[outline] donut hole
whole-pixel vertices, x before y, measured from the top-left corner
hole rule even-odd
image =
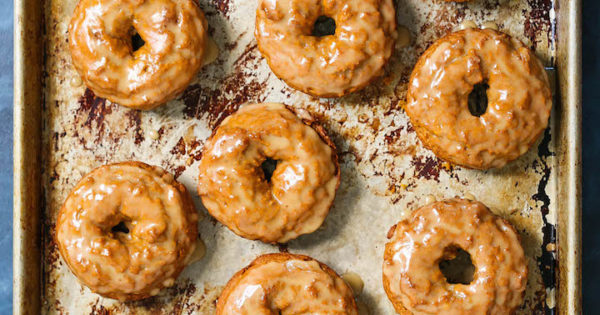
[[[466,285],[470,284],[473,280],[475,269],[475,267],[472,262],[470,254],[466,251],[456,246],[452,246],[446,250],[444,257],[439,263],[439,267],[447,282],[451,284],[462,284]]]
[[[112,233],[120,233],[127,234],[129,233],[129,229],[124,221],[121,221],[116,225],[111,228]]]
[[[264,177],[267,182],[271,182],[271,179],[275,170],[277,167],[278,161],[270,158],[268,158],[261,164],[261,168],[264,174]]]
[[[334,35],[336,30],[336,24],[334,19],[330,17],[326,16],[319,16],[316,20],[314,25],[313,27],[312,36],[321,37],[325,36]]]
[[[131,37],[132,52],[135,52],[145,45],[145,42],[139,34],[138,32],[134,31],[132,36]]]
[[[489,89],[489,85],[485,82],[475,84],[472,90],[468,97],[468,107],[471,114],[478,117],[482,115],[486,112],[488,104],[487,91]]]

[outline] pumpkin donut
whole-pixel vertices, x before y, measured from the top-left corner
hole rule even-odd
[[[183,185],[175,181],[172,175],[157,167],[138,162],[124,162],[99,167],[81,179],[69,195],[59,213],[56,226],[56,240],[61,254],[70,269],[80,281],[93,291],[106,297],[122,300],[137,300],[158,294],[161,289],[172,285],[191,257],[197,240],[197,214],[189,194]]]
[[[74,66],[87,86],[97,95],[124,106],[136,109],[151,109],[168,101],[184,90],[195,76],[201,67],[207,38],[207,24],[204,16],[194,0],[80,0],[74,12],[69,27],[69,45]],[[138,48],[133,45],[136,34],[141,38],[143,45]]]
[[[293,88],[317,97],[338,97],[363,88],[376,77],[382,74],[384,65],[392,54],[396,33],[395,10],[392,0],[260,0],[257,11],[255,34],[259,49],[275,74]],[[318,25],[327,25],[327,21],[335,28],[335,32],[322,34],[327,28]]]
[[[251,314],[255,315],[284,314],[317,314],[358,315],[358,310],[351,288],[328,266],[307,256],[283,253],[261,255],[249,265],[235,274],[227,284],[219,298],[215,315]]]
[[[421,141],[440,158],[465,167],[477,169],[498,168],[526,153],[547,126],[552,104],[552,97],[548,79],[543,66],[534,53],[520,42],[503,33],[490,29],[466,29],[448,35],[434,43],[419,59],[411,76],[407,97],[406,111]]]
[[[436,202],[416,210],[405,220],[392,227],[388,234],[389,241],[385,246],[383,269],[383,284],[388,297],[399,314],[407,315],[414,314],[512,314],[522,303],[527,281],[527,263],[517,232],[508,222],[494,215],[481,202],[458,199],[451,199],[446,201]],[[475,270],[472,279],[469,283],[450,283],[442,273],[439,266],[440,262],[455,258],[460,248],[470,255]]]
[[[210,214],[237,234],[243,237],[271,243],[284,243],[301,235],[315,231],[323,222],[328,213],[340,181],[340,172],[334,145],[327,136],[323,128],[312,121],[307,113],[299,112],[305,119],[300,118],[284,105],[272,103],[246,105],[223,121],[205,145],[199,169],[198,192]],[[272,169],[275,163],[274,171],[264,170],[270,163]]]

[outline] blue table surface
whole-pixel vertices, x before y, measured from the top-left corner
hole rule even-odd
[[[600,239],[600,194],[600,183],[600,163],[596,163],[594,157],[600,157],[600,128],[593,127],[593,123],[600,121],[600,41],[600,1],[584,1],[583,6],[583,105],[583,262],[583,279],[584,309],[588,313],[599,305],[599,300],[593,298],[600,296]],[[12,184],[12,131],[13,119],[12,115],[13,93],[13,2],[8,0],[0,8],[0,56],[5,56],[0,59],[0,165],[5,165],[0,171],[0,254],[0,266],[6,266],[0,269],[0,314],[12,314]]]

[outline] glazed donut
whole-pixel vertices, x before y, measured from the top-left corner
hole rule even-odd
[[[500,167],[526,153],[547,126],[552,104],[551,92],[548,79],[543,66],[534,53],[520,42],[507,35],[491,29],[466,29],[448,35],[434,43],[419,59],[411,76],[407,97],[406,111],[421,141],[439,157],[452,163],[475,169],[486,169]]]
[[[255,315],[266,314],[335,314],[339,315],[350,314],[358,314],[356,303],[351,289],[333,270],[326,265],[307,256],[282,253],[261,255],[249,265],[235,274],[226,285],[218,300],[215,315],[251,314]]]
[[[479,202],[460,199],[450,199],[425,206],[415,211],[405,220],[392,227],[388,234],[389,242],[385,247],[383,270],[383,281],[385,292],[399,314],[512,314],[522,302],[527,280],[527,268],[525,256],[517,232],[507,221],[492,214],[486,206]],[[472,281],[468,284],[449,283],[442,273],[438,265],[441,261],[455,258],[458,247],[470,254],[475,270]]]
[[[56,240],[63,259],[79,280],[93,291],[106,297],[121,300],[137,300],[158,294],[161,288],[172,286],[194,251],[197,238],[197,223],[198,217],[189,194],[183,185],[162,169],[139,162],[124,162],[99,167],[84,177],[71,192],[59,212],[56,227]]]
[[[376,77],[382,74],[384,65],[392,54],[396,33],[395,10],[391,0],[261,0],[257,9],[255,35],[259,49],[267,61],[272,71],[290,86],[305,93],[319,97],[338,97],[361,89]],[[329,17],[335,21],[335,34],[324,36],[315,35],[315,24],[320,17]]]
[[[97,95],[124,106],[136,109],[151,109],[166,102],[184,90],[200,69],[207,39],[207,24],[202,12],[193,0],[80,0],[74,12],[69,27],[69,45],[74,66],[87,86]],[[137,51],[132,43],[132,37],[137,33],[145,43]]]
[[[284,243],[301,235],[315,231],[323,222],[328,213],[340,181],[340,174],[335,147],[322,127],[313,122],[307,113],[304,122],[283,104],[266,103],[245,106],[222,122],[205,146],[199,168],[198,192],[210,214],[237,234],[243,237],[271,243]],[[270,180],[261,167],[265,161],[278,161]]]

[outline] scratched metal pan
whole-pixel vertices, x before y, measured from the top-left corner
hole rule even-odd
[[[310,255],[328,264],[341,274],[350,271],[360,274],[366,286],[357,299],[373,314],[392,314],[392,308],[384,293],[381,278],[382,253],[388,227],[429,200],[457,196],[475,197],[515,225],[521,236],[530,272],[525,300],[518,314],[581,314],[580,264],[581,90],[580,0],[476,0],[464,5],[437,0],[397,0],[397,15],[401,37],[384,76],[363,91],[340,99],[314,99],[287,87],[272,74],[256,47],[253,35],[255,0],[199,0],[210,24],[210,34],[221,51],[215,61],[205,67],[186,91],[175,100],[151,112],[132,111],[98,98],[84,87],[72,67],[67,47],[67,27],[76,0],[15,0],[14,195],[14,314],[212,314],[216,297],[230,276],[260,254],[283,250]],[[328,218],[321,229],[279,248],[239,238],[209,217],[196,196],[197,210],[204,214],[199,231],[206,245],[206,256],[186,269],[174,286],[156,297],[133,303],[121,303],[95,295],[77,282],[60,257],[53,236],[57,211],[69,191],[84,174],[104,163],[137,159],[169,169],[191,191],[195,191],[198,163],[205,140],[218,123],[245,102],[278,101],[307,109],[326,127],[338,147],[342,171],[342,183]],[[409,76],[418,56],[435,40],[469,20],[483,26],[488,21],[532,47],[548,67],[556,67],[556,99],[549,129],[526,155],[502,169],[483,172],[463,169],[439,160],[420,144],[402,108]]]

